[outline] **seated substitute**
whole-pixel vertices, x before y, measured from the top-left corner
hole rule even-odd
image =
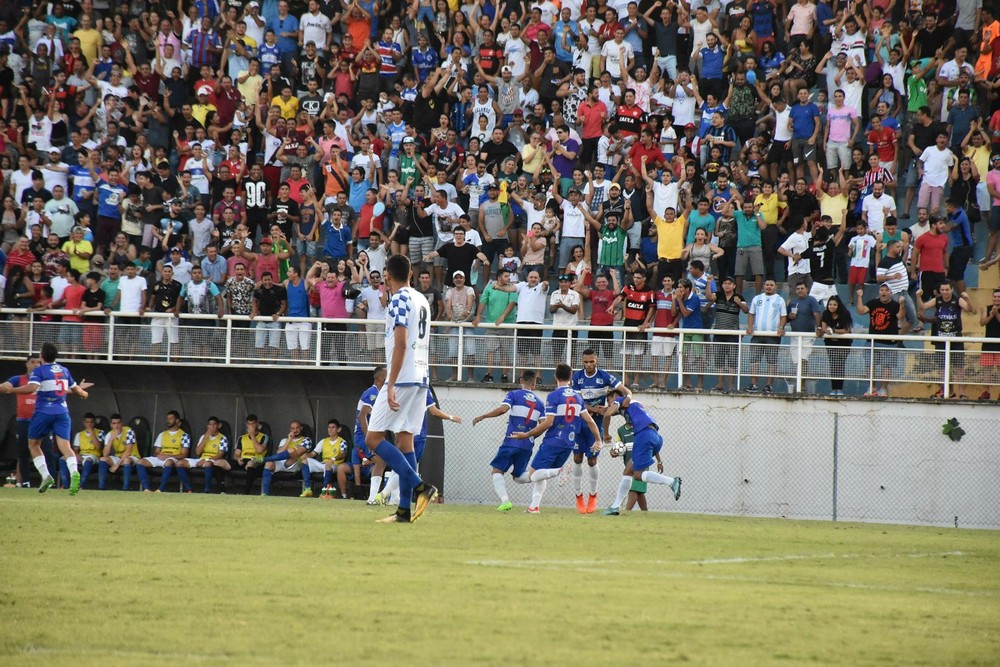
[[[246,431],[236,442],[234,454],[234,461],[236,466],[246,470],[244,495],[249,495],[256,480],[264,464],[264,459],[268,445],[267,436],[260,431],[260,424],[258,418],[255,414],[249,414],[246,419],[245,424]]]
[[[301,459],[314,449],[312,440],[302,434],[302,424],[297,420],[292,420],[288,436],[280,442],[278,450],[275,454],[264,458],[264,468],[262,482],[262,496],[270,495],[270,488],[273,474],[277,472],[298,472],[301,467]],[[311,488],[307,487],[301,493],[302,497],[312,497]]]
[[[347,461],[348,447],[347,443],[339,434],[341,425],[337,419],[330,419],[327,426],[328,435],[317,443],[314,449],[305,456],[302,472],[304,485],[309,489],[311,482],[311,473],[323,473],[323,484],[320,498],[329,499],[334,497],[332,481],[335,474],[337,479],[337,490],[341,498],[346,499],[347,477],[351,470],[351,466]]]
[[[122,490],[126,491],[130,490],[131,477],[140,459],[136,435],[130,427],[124,425],[120,414],[115,413],[110,416],[110,431],[105,435],[103,454],[99,464],[99,490],[106,490],[107,480],[108,475],[116,473],[120,468],[123,472],[123,479]]]
[[[82,465],[80,484],[81,488],[103,455],[104,432],[95,427],[95,416],[88,411],[84,416],[83,421],[84,428],[74,436],[72,447],[76,456],[78,465]],[[69,488],[69,470],[64,460],[59,462],[63,481],[63,488]]]
[[[204,472],[204,493],[211,493],[212,483],[215,467],[228,472],[231,468],[230,463],[224,459],[229,447],[228,438],[219,431],[220,423],[217,417],[211,415],[207,421],[206,433],[200,439],[196,447],[196,457],[183,459],[179,464],[179,469],[186,470],[191,467],[203,468]]]
[[[172,472],[176,467],[181,483],[181,491],[191,491],[190,482],[185,468],[178,467],[179,462],[187,458],[190,447],[190,436],[181,428],[181,417],[178,411],[172,410],[166,415],[167,429],[158,435],[153,445],[153,452],[151,456],[140,459],[138,469],[141,487],[144,492],[150,492],[148,473],[147,468],[162,468],[163,472],[157,493],[165,490]]]

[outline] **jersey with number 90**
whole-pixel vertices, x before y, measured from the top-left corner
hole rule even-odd
[[[428,386],[429,341],[430,333],[430,307],[425,297],[418,291],[410,287],[403,287],[392,296],[386,314],[385,337],[385,347],[386,359],[391,363],[395,342],[395,327],[403,327],[407,330],[406,343],[406,350],[403,362],[395,381],[395,386]]]
[[[36,396],[35,412],[43,414],[68,414],[66,395],[76,384],[68,369],[57,363],[39,365],[31,374],[28,383],[38,385]]]
[[[577,391],[569,387],[561,387],[548,394],[545,407],[546,416],[554,416],[554,421],[544,436],[543,444],[570,448],[574,446],[578,429],[579,430],[582,419],[581,412],[585,409],[582,395]]]

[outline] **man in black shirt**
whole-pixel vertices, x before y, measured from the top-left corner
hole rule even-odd
[[[159,186],[169,197],[178,196],[180,188],[180,183],[175,175],[171,171],[169,162],[162,160],[156,164],[157,168],[156,173],[152,175],[152,181],[154,185]]]
[[[32,170],[32,187],[25,189],[22,193],[20,206],[29,208],[31,207],[35,197],[41,197],[44,202],[48,202],[52,197],[52,193],[44,187],[44,174],[39,170]]]
[[[273,201],[271,211],[267,216],[267,220],[269,224],[278,224],[286,238],[294,238],[293,229],[300,219],[300,212],[298,203],[290,198],[290,186],[286,183],[282,183],[279,188],[279,196]]]
[[[165,329],[168,334],[168,352],[170,360],[176,360],[179,340],[178,333],[178,318],[182,302],[181,297],[182,285],[177,281],[173,280],[173,266],[165,265],[162,269],[162,279],[154,284],[149,293],[148,302],[146,310],[161,314],[169,314],[171,317],[161,316],[153,317],[151,323],[151,341],[153,356],[158,357],[160,353],[160,347]]]
[[[246,222],[251,238],[255,239],[259,229],[264,229],[267,222],[269,209],[268,200],[268,186],[263,174],[263,167],[256,163],[249,168],[249,179],[245,180],[242,187],[243,203],[246,213]]]
[[[482,263],[484,274],[489,275],[489,261],[485,254],[480,251],[478,247],[466,242],[466,230],[462,227],[456,227],[453,231],[454,241],[444,244],[439,248],[423,257],[423,262],[429,262],[437,257],[443,257],[446,262],[444,283],[449,287],[454,286],[453,275],[456,271],[462,271],[466,276],[470,275],[473,262],[477,259]]]
[[[830,237],[830,228],[822,223],[816,226],[809,248],[800,254],[792,257],[796,263],[802,259],[810,260],[810,271],[813,282],[809,295],[813,297],[824,307],[830,298],[837,294],[834,278],[834,270],[836,250],[843,236],[846,225],[841,225],[833,238]]]
[[[819,203],[816,196],[807,191],[806,181],[799,177],[795,182],[794,190],[786,194],[787,200],[788,213],[785,224],[793,226],[800,220],[806,219],[808,229],[809,223],[819,212]],[[795,231],[786,227],[786,232]]]
[[[406,104],[410,112],[407,123],[412,125],[423,135],[428,135],[433,128],[437,126],[438,121],[444,109],[441,93],[447,81],[445,75],[446,69],[440,68],[432,71],[427,77],[419,93],[411,104]]]
[[[883,282],[879,287],[879,298],[863,302],[864,290],[859,288],[856,292],[856,310],[859,315],[870,314],[869,333],[892,336],[905,334],[909,327],[907,322],[900,323],[901,315],[905,313],[905,299],[900,296],[898,301],[894,300],[889,285]],[[898,376],[896,348],[903,347],[900,341],[878,340],[873,343],[875,373],[871,390],[864,396],[888,397],[887,380]]]
[[[142,244],[147,247],[152,245],[152,228],[157,226],[165,210],[164,199],[165,201],[164,190],[153,182],[151,172],[139,172],[136,176],[136,182],[141,190],[142,202],[141,206],[143,231],[142,236]]]
[[[481,148],[480,159],[488,164],[488,170],[490,165],[495,164],[499,165],[506,157],[517,157],[519,153],[516,147],[510,142],[505,139],[503,130],[498,127],[492,131],[491,141],[485,143]]]
[[[265,354],[267,358],[276,358],[281,336],[281,325],[278,320],[287,310],[287,297],[285,287],[274,283],[272,273],[266,270],[261,276],[261,285],[254,290],[251,318],[267,318],[255,322],[256,333],[255,338],[255,347],[261,351],[267,343],[268,348]]]

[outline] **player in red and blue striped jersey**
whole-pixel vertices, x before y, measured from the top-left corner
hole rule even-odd
[[[627,396],[631,396],[630,390],[614,375],[598,367],[598,356],[594,349],[585,349],[582,355],[583,369],[574,372],[572,379],[572,387],[581,393],[588,410],[600,426],[603,422],[603,416],[610,397],[617,391]],[[576,498],[576,506],[579,513],[593,513],[597,506],[597,491],[599,479],[598,458],[599,446],[596,451],[593,446],[595,442],[587,429],[581,429],[574,448],[573,457],[572,476]],[[582,463],[585,455],[587,459],[589,472],[590,489],[586,500],[583,494],[583,468]]]
[[[643,405],[629,396],[618,396],[609,406],[604,415],[604,432],[608,434],[611,418],[616,414],[620,414],[633,426],[634,437],[631,460],[626,467],[615,499],[612,505],[605,511],[605,515],[618,515],[621,505],[628,493],[634,479],[649,483],[669,485],[676,500],[680,498],[682,478],[664,475],[660,452],[663,442],[658,425]],[[649,470],[655,462],[657,466],[657,472]],[[605,440],[610,443],[610,434]]]
[[[532,430],[545,415],[545,403],[534,391],[537,380],[536,372],[525,369],[520,378],[521,389],[509,391],[503,401],[498,407],[473,419],[473,426],[485,419],[501,416],[509,412],[506,435],[491,464],[493,484],[501,503],[497,510],[503,512],[510,511],[513,507],[508,496],[503,476],[509,469],[515,482],[525,484],[531,481],[527,471],[534,443],[533,439],[517,439],[514,434]]]
[[[36,393],[35,411],[30,423],[28,435],[28,446],[35,466],[43,479],[38,491],[44,494],[55,482],[48,469],[41,447],[41,440],[51,434],[64,458],[70,473],[70,495],[76,495],[79,489],[80,481],[76,458],[70,443],[71,425],[66,398],[69,392],[85,399],[89,396],[86,388],[92,385],[83,381],[79,385],[74,381],[68,369],[56,362],[57,348],[51,343],[44,343],[41,349],[42,364],[33,370],[26,384],[16,388],[5,389],[6,393],[21,394]]]
[[[526,432],[510,434],[513,439],[530,439],[545,432],[544,439],[531,463],[529,476],[532,483],[532,500],[526,511],[531,514],[537,514],[547,480],[556,477],[572,452],[579,432],[582,427],[581,420],[585,423],[595,441],[594,450],[599,451],[602,444],[600,432],[590,413],[586,408],[582,395],[571,387],[572,369],[566,364],[561,363],[556,366],[555,373],[557,388],[546,397],[545,415],[535,427]]]

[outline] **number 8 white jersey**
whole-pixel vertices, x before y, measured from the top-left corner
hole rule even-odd
[[[395,327],[403,327],[407,330],[405,356],[396,381],[396,386],[428,386],[429,341],[430,331],[430,308],[427,300],[420,292],[410,287],[403,287],[391,297],[386,314],[385,343],[386,361],[391,364],[395,342]]]

